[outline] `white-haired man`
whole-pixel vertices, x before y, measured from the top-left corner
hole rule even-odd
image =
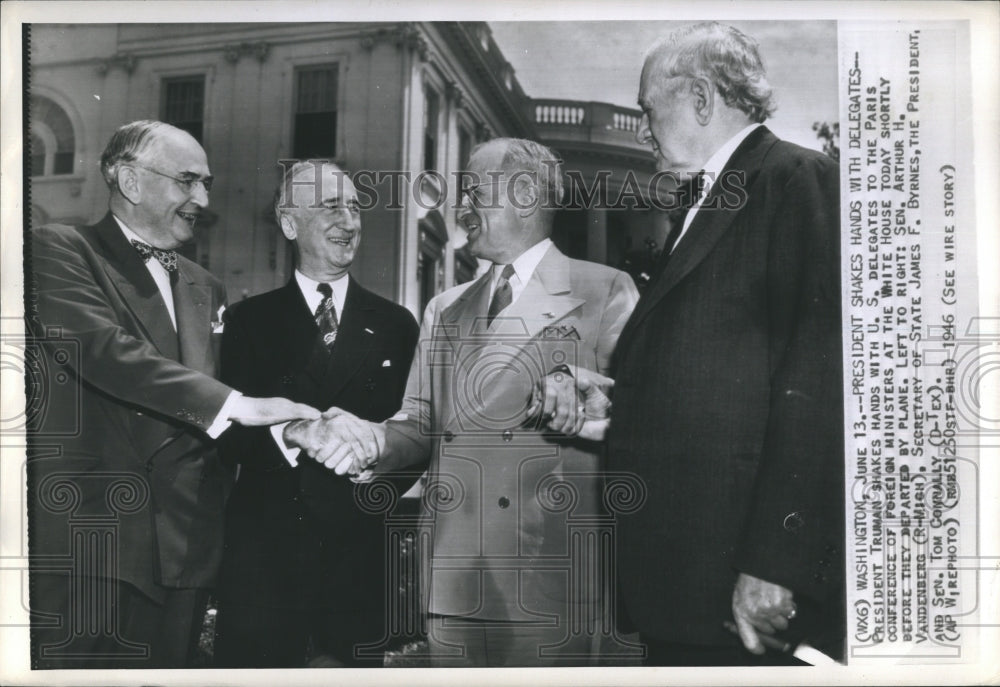
[[[702,184],[693,207],[679,217],[663,249],[661,264],[620,337],[615,368],[616,385],[609,441],[609,467],[641,475],[649,493],[645,507],[618,520],[618,569],[627,614],[649,648],[649,663],[658,665],[735,664],[790,660],[786,655],[764,650],[803,638],[834,653],[842,634],[843,477],[839,262],[839,192],[837,163],[823,154],[780,141],[762,124],[774,107],[756,42],[734,28],[707,22],[679,30],[649,52],[642,71],[639,94],[643,115],[637,139],[652,146],[659,170]]]

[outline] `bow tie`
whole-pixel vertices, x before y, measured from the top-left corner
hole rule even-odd
[[[178,255],[176,251],[155,248],[146,243],[136,239],[132,239],[131,243],[145,263],[148,262],[151,258],[155,258],[163,267],[167,272],[172,273],[177,271],[178,267],[177,261]]]

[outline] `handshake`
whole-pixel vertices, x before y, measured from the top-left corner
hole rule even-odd
[[[609,426],[610,396],[614,381],[596,372],[580,368],[573,370],[565,369],[551,372],[534,386],[525,414],[524,425],[540,427],[565,436],[595,441],[603,440]],[[313,459],[340,475],[349,475],[353,481],[364,482],[374,478],[374,466],[386,447],[386,424],[365,421],[342,409],[333,407],[316,419],[296,420],[285,426],[281,436],[287,446],[300,448]]]

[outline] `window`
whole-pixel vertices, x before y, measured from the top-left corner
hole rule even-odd
[[[65,111],[54,100],[33,94],[30,101],[30,144],[31,148],[30,169],[31,176],[67,175],[73,173],[75,157],[75,136],[71,121]]]
[[[445,266],[444,255],[444,250],[447,239],[447,234],[440,216],[432,213],[419,222],[419,248],[417,266],[417,275],[420,297],[420,309],[422,313],[430,300],[444,289]]]
[[[315,158],[333,158],[336,154],[337,98],[338,86],[338,64],[297,68],[295,74],[295,109],[292,154],[298,159]]]
[[[461,284],[472,280],[475,276],[478,264],[476,258],[472,255],[467,243],[462,248],[455,250],[454,255],[454,272],[455,284]]]
[[[472,142],[471,135],[468,130],[463,127],[459,127],[459,148],[458,169],[465,169],[468,163],[471,152]]]
[[[205,79],[203,75],[163,79],[162,83],[161,106],[161,120],[190,133],[199,143],[203,142],[205,86]]]
[[[438,138],[440,99],[437,93],[427,86],[424,104],[424,119],[425,125],[424,148],[424,170],[436,170]]]

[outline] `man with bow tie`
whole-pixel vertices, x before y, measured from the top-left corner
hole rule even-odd
[[[319,416],[317,409],[279,397],[251,398],[216,380],[215,338],[226,299],[222,284],[204,269],[173,251],[193,238],[193,226],[207,203],[212,180],[204,150],[190,134],[161,122],[143,120],[124,125],[115,132],[101,158],[101,172],[110,189],[109,213],[94,226],[51,225],[32,229],[29,284],[36,298],[28,322],[54,383],[39,390],[45,402],[42,424],[30,439],[28,467],[31,555],[32,661],[35,668],[119,667],[186,667],[190,658],[222,554],[222,512],[233,477],[216,456],[213,439],[232,431],[230,424],[260,425]]]
[[[227,510],[224,558],[219,588],[215,657],[218,667],[286,668],[382,665],[379,651],[364,651],[364,644],[377,645],[386,635],[387,578],[384,514],[367,511],[355,498],[354,484],[284,444],[280,427],[266,428],[237,428],[220,441],[222,458],[241,467]],[[360,246],[362,226],[357,192],[349,176],[328,160],[283,161],[283,180],[276,195],[275,212],[282,234],[296,246],[297,267],[291,280],[282,288],[244,300],[229,310],[222,346],[222,380],[247,394],[283,396],[323,409],[336,406],[363,420],[381,421],[398,411],[419,328],[408,310],[364,288],[348,274]],[[325,427],[314,424],[309,432],[322,434]]]
[[[401,412],[384,424],[370,426],[376,440],[372,451],[362,436],[353,442],[321,441],[289,431],[290,436],[336,472],[357,471],[376,457],[375,471],[380,473],[431,459],[423,503],[431,540],[429,580],[423,580],[432,666],[549,666],[593,664],[601,647],[599,608],[613,602],[591,587],[590,564],[572,542],[573,524],[601,519],[602,444],[582,438],[590,433],[578,403],[555,403],[554,387],[576,394],[576,383],[589,390],[604,382],[618,335],[638,298],[630,276],[607,266],[566,258],[549,239],[563,188],[561,165],[552,150],[532,141],[500,138],[478,145],[469,161],[459,220],[467,231],[471,253],[493,264],[481,278],[439,294],[427,306]],[[544,378],[547,397],[535,400],[535,390]],[[586,406],[590,397],[581,395],[579,405]]]

